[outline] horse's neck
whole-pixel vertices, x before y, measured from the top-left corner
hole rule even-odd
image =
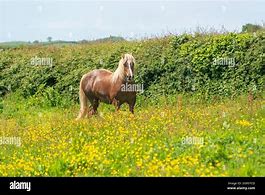
[[[122,84],[126,83],[123,81],[125,80],[119,77],[113,82],[112,82],[111,86],[110,95],[110,99],[112,99],[120,92]]]
[[[124,84],[125,83],[124,78],[117,77],[119,78],[115,79],[116,80],[112,82],[112,87],[116,88],[120,88],[122,84]]]

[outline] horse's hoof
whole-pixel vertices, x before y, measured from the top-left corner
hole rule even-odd
[[[78,121],[82,118],[79,117],[78,116],[75,120],[76,121]]]

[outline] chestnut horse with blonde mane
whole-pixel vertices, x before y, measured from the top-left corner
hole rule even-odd
[[[96,113],[99,105],[99,102],[103,102],[109,104],[113,104],[116,106],[116,110],[119,110],[121,105],[124,103],[128,103],[130,112],[134,114],[134,108],[136,100],[136,91],[122,91],[121,88],[122,85],[128,83],[133,83],[135,58],[130,54],[124,54],[120,60],[117,69],[112,73],[111,71],[104,69],[100,69],[94,70],[86,74],[81,78],[79,91],[80,107],[80,112],[77,118],[78,119],[82,118],[88,115],[92,115]],[[90,107],[88,107],[88,100],[90,103]]]

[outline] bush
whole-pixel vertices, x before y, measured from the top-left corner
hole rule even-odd
[[[13,91],[20,90],[22,95],[26,98],[33,96],[38,92],[40,86],[44,86],[44,96],[50,106],[54,106],[62,104],[62,98],[78,101],[78,92],[79,82],[83,74],[91,70],[98,68],[105,68],[114,71],[122,54],[125,53],[132,53],[136,59],[136,82],[144,84],[144,95],[148,96],[152,95],[157,96],[162,94],[166,95],[180,93],[188,93],[204,95],[206,97],[214,95],[229,96],[235,96],[250,90],[264,90],[265,38],[265,32],[260,31],[254,34],[244,33],[211,34],[200,36],[196,36],[185,34],[178,36],[171,36],[139,41],[125,41],[112,43],[108,42],[104,43],[82,44],[71,46],[28,46],[17,48],[3,50],[0,54],[0,85],[3,88],[9,88]],[[52,58],[52,66],[37,66],[31,65],[31,59],[36,56],[42,58]]]

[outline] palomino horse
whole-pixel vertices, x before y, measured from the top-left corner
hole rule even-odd
[[[134,113],[134,107],[136,100],[136,91],[131,91],[121,90],[121,86],[125,84],[133,84],[134,70],[135,59],[132,55],[128,54],[124,54],[120,60],[118,67],[114,73],[104,69],[100,69],[94,70],[84,75],[83,76],[80,82],[80,89],[79,93],[80,105],[80,112],[77,118],[78,119],[85,117],[87,115],[92,115],[96,113],[99,105],[99,102],[103,102],[109,104],[113,104],[116,106],[116,110],[119,110],[121,105],[124,103],[128,103],[129,105],[130,112]],[[90,108],[88,108],[87,102],[90,101]]]

